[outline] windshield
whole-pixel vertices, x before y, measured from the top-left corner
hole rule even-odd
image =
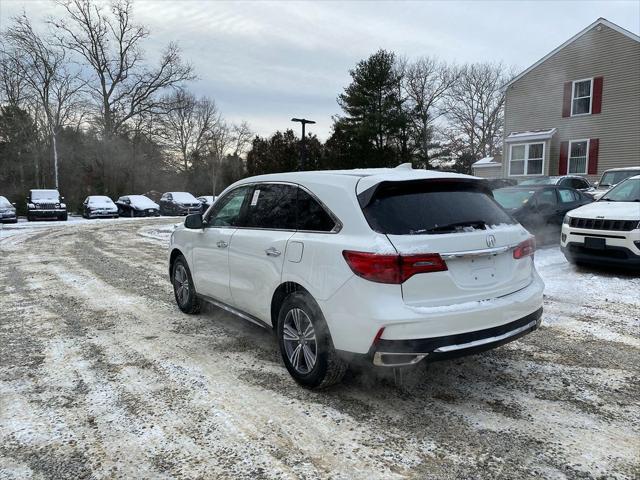
[[[88,203],[91,205],[103,205],[112,206],[114,205],[112,201],[109,197],[103,196],[91,196]]]
[[[550,185],[555,183],[555,179],[547,177],[543,178],[531,179],[520,182],[520,185]]]
[[[52,200],[57,202],[60,196],[58,190],[31,190],[31,201],[48,200]]]
[[[610,186],[615,185],[628,178],[640,174],[640,170],[627,170],[623,171],[613,171],[604,173],[600,182],[598,186]]]
[[[629,179],[618,185],[605,194],[600,201],[632,202],[640,202],[640,177],[637,178]],[[640,204],[638,208],[640,212]]]
[[[133,206],[140,208],[146,208],[157,209],[158,205],[147,197],[143,195],[131,195],[128,197]]]
[[[2,196],[0,196],[0,208],[12,207],[11,203],[4,197]]]
[[[533,196],[535,192],[534,190],[520,189],[498,189],[493,192],[495,200],[505,209],[516,209],[522,207]]]
[[[173,198],[173,201],[180,203],[199,203],[197,199],[191,194],[187,192],[172,192],[171,194]]]
[[[514,224],[513,219],[501,209],[485,190],[474,183],[452,182],[407,181],[409,182],[387,182],[378,186],[373,197],[363,209],[366,219],[373,230],[381,233],[397,235],[436,234],[464,231],[470,228],[484,228],[491,225]]]

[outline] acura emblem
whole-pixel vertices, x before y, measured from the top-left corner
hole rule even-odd
[[[494,247],[496,242],[495,237],[494,235],[487,235],[486,240],[487,246],[490,247]]]

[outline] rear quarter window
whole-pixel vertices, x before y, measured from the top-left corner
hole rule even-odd
[[[447,233],[461,231],[468,227],[480,228],[492,225],[516,223],[498,204],[489,192],[476,182],[436,182],[428,181],[388,182],[378,185],[374,194],[363,208],[364,215],[372,229],[381,233],[400,235]],[[368,192],[363,192],[365,198]]]

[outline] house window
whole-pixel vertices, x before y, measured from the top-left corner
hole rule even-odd
[[[573,81],[572,94],[572,105],[571,114],[572,116],[577,115],[590,114],[591,110],[593,85],[593,79],[586,79],[582,80]]]
[[[544,147],[544,143],[531,143],[527,144],[511,145],[510,156],[510,176],[527,175],[542,175],[543,171]]]
[[[574,140],[569,142],[568,174],[587,174],[589,140]]]

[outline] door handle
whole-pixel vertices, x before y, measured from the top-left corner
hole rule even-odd
[[[275,248],[273,247],[271,247],[267,249],[266,248],[265,252],[267,256],[271,256],[276,257],[281,255],[281,252]]]
[[[217,245],[218,248],[226,248],[228,245],[228,243],[224,241],[220,240],[221,241],[218,241],[216,245]]]

